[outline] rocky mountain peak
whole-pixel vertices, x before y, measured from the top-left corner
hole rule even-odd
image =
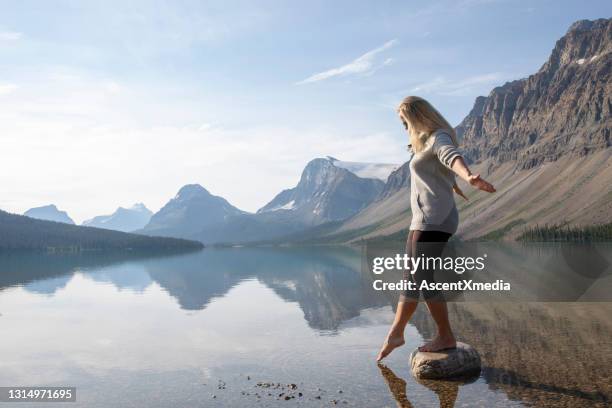
[[[478,97],[470,113],[456,129],[467,158],[473,162],[487,161],[493,167],[509,161],[515,162],[517,168],[527,169],[568,155],[583,156],[611,146],[612,106],[610,91],[612,80],[612,19],[600,19],[592,21],[583,20],[574,24],[563,38],[557,42],[548,60],[537,73],[527,78],[507,83],[492,90],[488,97]]]
[[[380,179],[359,177],[357,174],[364,166],[376,164],[370,164],[351,162],[343,162],[335,158],[328,156],[324,158],[317,158],[312,160],[305,166],[299,182],[296,187],[281,192],[271,201],[259,210],[258,214],[280,211],[291,212],[292,216],[304,224],[314,224],[347,218],[368,204],[378,195],[384,184]]]
[[[232,205],[228,201],[221,197],[213,195],[199,184],[189,184],[180,188],[176,196],[163,206],[158,212],[153,215],[147,225],[141,231],[145,233],[162,234],[170,236],[190,236],[200,231],[206,226],[221,222],[228,217],[245,213]]]
[[[136,203],[129,208],[127,209],[131,210],[136,211],[150,212],[150,210],[146,207],[144,203]]]
[[[593,61],[612,51],[612,29],[609,19],[599,19],[595,20],[580,20],[571,25],[567,32],[562,38],[558,40],[553,50],[549,59],[540,69],[540,73],[547,73],[551,74],[563,66],[570,64],[574,64],[583,65]]]
[[[196,196],[205,195],[211,195],[205,188],[198,184],[189,184],[180,188],[174,199],[189,199]]]
[[[143,228],[150,220],[153,213],[142,203],[137,203],[128,208],[118,207],[111,215],[102,215],[83,221],[82,225],[126,232],[134,231]]]
[[[377,198],[377,201],[383,200],[391,196],[402,189],[410,186],[410,170],[409,166],[410,162],[408,161],[401,166],[390,174],[380,194]]]
[[[42,206],[29,209],[23,215],[33,218],[44,220],[59,222],[70,224],[75,224],[73,220],[69,217],[66,211],[62,211],[58,209],[56,205],[52,204]]]
[[[326,158],[318,158],[310,161],[303,170],[298,186],[312,194],[316,190],[322,187],[328,182],[333,179],[338,171],[347,171],[345,170],[341,170],[333,165],[333,161]]]

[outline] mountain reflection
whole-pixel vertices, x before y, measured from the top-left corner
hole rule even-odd
[[[91,254],[74,256],[34,255],[7,256],[0,258],[0,289],[12,286],[23,286],[27,290],[34,293],[52,294],[66,285],[74,273],[81,273],[98,282],[111,283],[119,289],[129,289],[140,293],[153,282],[157,283],[170,295],[175,298],[183,310],[203,310],[215,298],[222,297],[233,287],[246,280],[255,279],[270,288],[285,301],[298,303],[310,327],[319,330],[334,331],[345,321],[358,316],[363,309],[388,305],[387,297],[372,289],[370,277],[362,271],[359,249],[349,248],[274,248],[241,248],[209,250],[180,255],[152,258],[147,256],[112,254]]]
[[[32,293],[51,296],[68,285],[75,273],[94,281],[139,294],[155,283],[176,300],[181,309],[190,311],[203,310],[216,298],[225,297],[230,290],[243,282],[256,280],[270,289],[282,300],[298,304],[310,328],[335,333],[344,324],[354,324],[365,309],[395,305],[395,295],[372,290],[372,275],[362,264],[363,255],[358,248],[253,248],[217,249],[165,256],[149,254],[115,253],[93,253],[77,255],[0,254],[0,291],[19,286]],[[608,406],[612,397],[612,352],[610,341],[612,337],[612,302],[489,302],[449,303],[449,312],[458,338],[476,347],[481,354],[483,364],[482,377],[489,389],[502,392],[510,398],[530,406],[544,406],[552,397],[565,406]],[[544,275],[551,287],[566,290],[567,285],[550,279],[551,273],[542,266],[559,257],[556,249],[512,246],[487,249],[490,253],[497,251],[496,259],[523,259],[543,270],[531,278]],[[569,276],[583,299],[600,298],[610,283],[608,262],[595,259],[600,268],[587,271],[592,275],[576,273],[577,278],[561,268],[569,262],[553,264],[561,276]],[[409,406],[416,384],[409,378],[399,378],[388,368],[381,368],[381,373],[399,407]],[[461,393],[462,383],[421,383],[436,393],[442,406],[451,406]],[[423,304],[417,310],[411,323],[424,338],[432,338],[436,328]],[[601,251],[604,260],[610,258],[610,252]],[[566,292],[565,298],[577,297],[573,292]],[[491,272],[502,274],[504,265]],[[572,253],[572,260],[585,255]],[[543,265],[534,265],[538,255]]]
[[[309,325],[316,330],[336,330],[343,321],[358,316],[364,308],[388,305],[385,297],[372,290],[368,275],[361,273],[359,251],[349,248],[327,249],[263,249],[243,248],[205,251],[176,258],[162,259],[144,264],[150,277],[178,301],[182,309],[189,310],[202,310],[216,297],[222,297],[233,287],[245,280],[255,279],[272,289],[280,297],[286,301],[298,303]]]
[[[19,286],[28,286],[34,293],[36,287],[45,287],[42,281],[62,277],[69,280],[71,274],[78,272],[100,272],[114,274],[120,270],[119,266],[131,262],[135,264],[140,261],[158,259],[168,255],[168,253],[133,252],[121,251],[95,252],[85,252],[77,254],[47,254],[32,252],[21,251],[19,252],[0,252],[0,290],[10,287]],[[116,276],[112,283],[119,283],[123,277]],[[50,285],[44,293],[53,294]],[[131,274],[133,269],[129,268],[125,271]]]

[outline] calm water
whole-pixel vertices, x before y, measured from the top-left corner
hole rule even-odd
[[[468,382],[417,382],[409,373],[408,354],[433,333],[434,326],[424,308],[420,307],[407,331],[407,346],[393,352],[382,369],[373,362],[393,316],[394,296],[371,290],[372,275],[363,269],[361,252],[356,249],[236,249],[213,249],[182,255],[147,257],[116,255],[0,255],[0,386],[61,385],[77,386],[77,401],[64,406],[123,407],[264,406],[330,406],[335,400],[339,406],[378,407],[423,407],[608,406],[612,397],[612,302],[502,302],[467,302],[449,304],[458,338],[477,347],[484,361],[481,376]],[[599,284],[585,287],[585,292],[598,292]],[[290,390],[285,385],[294,383],[298,389]],[[275,383],[270,387],[256,385],[260,383]],[[286,402],[285,395],[296,395]]]

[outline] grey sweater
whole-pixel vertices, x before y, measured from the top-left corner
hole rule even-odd
[[[462,155],[453,143],[450,135],[444,130],[438,130],[429,137],[423,150],[414,154],[410,163],[411,185],[411,199],[412,219],[409,230],[434,231],[440,231],[452,234],[456,232],[459,220],[452,189],[455,182],[455,174],[450,167],[454,159]]]

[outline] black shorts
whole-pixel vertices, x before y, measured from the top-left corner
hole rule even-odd
[[[448,241],[452,234],[439,231],[430,231],[410,230],[406,244],[406,253],[411,257],[439,257],[441,256]],[[408,289],[402,293],[403,300],[418,300],[420,291],[421,282],[425,281],[430,282],[434,282],[434,275],[435,269],[431,268],[417,268],[414,274],[410,269],[404,271],[404,279],[413,281],[416,285],[416,289],[412,290]],[[425,289],[422,291],[425,300],[444,300],[442,292]]]

